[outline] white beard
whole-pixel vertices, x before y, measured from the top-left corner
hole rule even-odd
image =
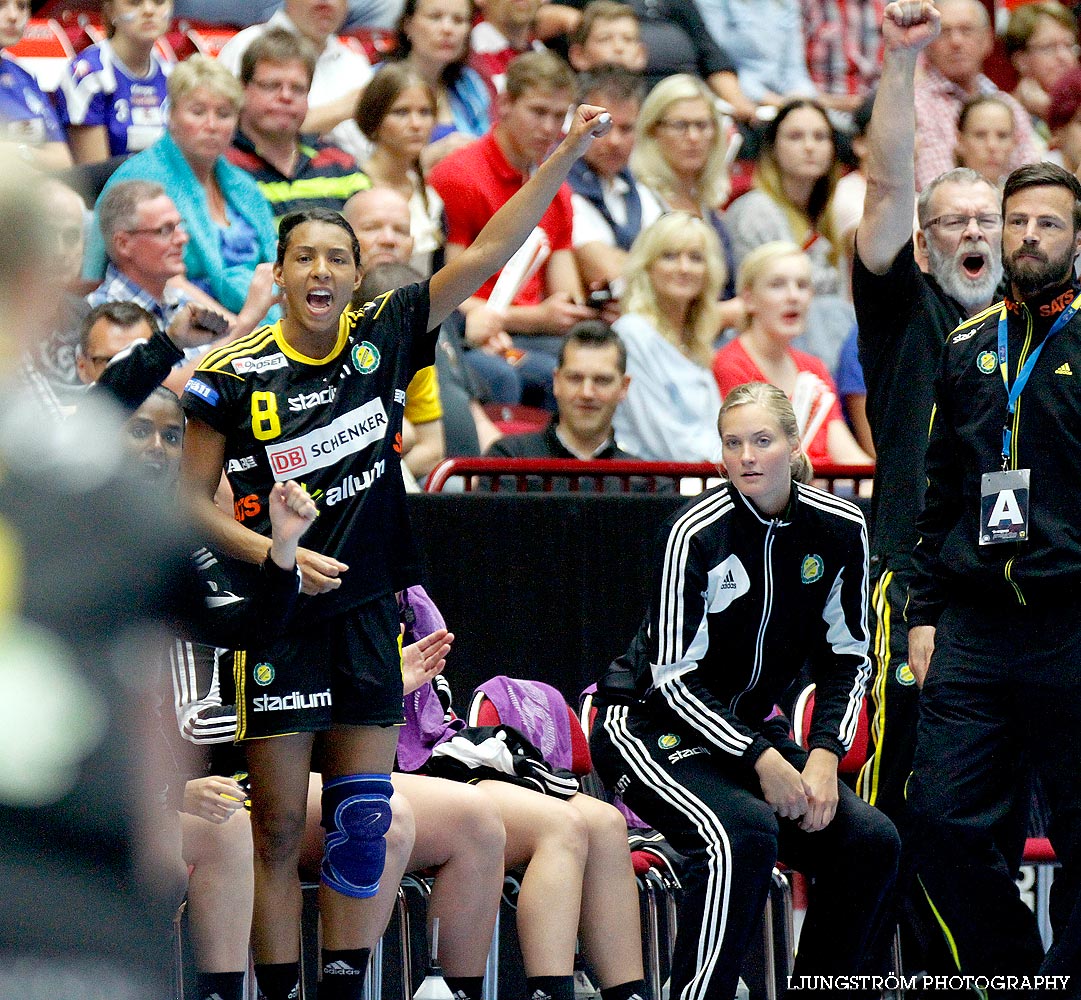
[[[991,304],[1002,277],[1003,269],[1000,255],[993,254],[986,242],[976,246],[962,244],[952,256],[940,250],[929,237],[926,242],[930,272],[946,293],[970,313]],[[975,282],[965,274],[961,262],[964,257],[977,250],[982,250],[987,261],[987,272]]]

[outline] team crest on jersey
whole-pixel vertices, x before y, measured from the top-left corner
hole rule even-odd
[[[665,750],[669,750],[678,746],[681,741],[678,735],[669,733],[662,736],[658,739],[658,747]]]
[[[916,679],[912,671],[907,662],[899,665],[896,671],[896,681],[903,686],[911,686],[916,683]]]
[[[256,683],[261,686],[267,686],[274,680],[275,674],[273,666],[270,663],[262,662],[255,665],[253,672],[253,677]]]
[[[976,364],[979,371],[984,374],[993,374],[997,365],[997,356],[994,352],[988,351],[984,351],[979,354],[976,360]]]
[[[802,560],[800,573],[801,577],[801,581],[805,584],[813,583],[822,577],[824,573],[824,562],[820,555],[814,554],[808,554]]]
[[[371,374],[379,367],[381,356],[375,345],[368,341],[363,341],[354,347],[351,353],[351,360],[357,371],[362,374]]]

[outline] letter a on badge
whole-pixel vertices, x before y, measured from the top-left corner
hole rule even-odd
[[[1024,519],[1013,490],[1004,490],[999,493],[989,517],[987,527],[992,528],[1000,526],[1004,523],[1013,524],[1023,523]]]

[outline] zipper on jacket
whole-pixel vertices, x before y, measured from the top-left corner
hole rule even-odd
[[[1018,463],[1019,424],[1021,412],[1022,398],[1018,397],[1016,404],[1011,429],[1011,442],[1009,464],[1011,469],[1017,469]],[[1025,335],[1018,361],[1016,371],[1020,372],[1030,352],[1033,328],[1031,312],[1026,304],[1024,308],[1025,322]],[[1004,576],[1014,591],[1018,601],[1023,606],[1027,605],[1022,591],[1011,575],[1013,564],[1017,556],[1013,555],[1008,559],[1004,567]]]
[[[773,591],[771,556],[774,532],[778,523],[775,519],[770,521],[763,542],[763,609],[756,641],[754,658],[750,680],[745,689],[733,698],[730,707],[732,711],[736,710],[739,699],[745,694],[754,689],[761,675],[763,656],[763,644],[772,609]]]

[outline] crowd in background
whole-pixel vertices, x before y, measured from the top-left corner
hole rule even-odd
[[[603,319],[630,340],[631,387],[615,418],[626,451],[644,459],[696,461],[716,457],[716,436],[708,429],[718,400],[745,375],[770,378],[790,394],[816,463],[871,463],[849,285],[854,234],[864,202],[861,150],[881,61],[881,1],[687,0],[661,16],[651,4],[406,0],[391,27],[387,13],[347,4],[289,0],[264,23],[242,24],[234,8],[185,12],[236,29],[216,54],[170,60],[174,10],[168,1],[111,0],[100,8],[101,39],[76,54],[46,93],[15,57],[5,52],[0,120],[22,156],[58,177],[66,260],[83,251],[82,271],[62,276],[73,307],[28,369],[42,387],[66,402],[78,383],[80,293],[90,302],[151,297],[163,325],[179,303],[196,302],[226,318],[225,338],[278,313],[267,274],[276,222],[290,211],[313,204],[340,210],[355,193],[370,188],[394,190],[408,203],[409,262],[423,275],[468,244],[486,218],[541,161],[561,132],[561,109],[582,98],[611,108],[617,125],[575,170],[557,213],[543,221],[531,268],[485,286],[448,324],[431,404],[421,415],[442,441],[406,461],[419,482],[442,456],[480,454],[501,435],[482,405],[524,403],[554,411],[552,377],[563,336],[577,322]],[[917,91],[916,185],[953,166],[969,166],[998,185],[1015,165],[1046,157],[1078,170],[1081,85],[1075,15],[1056,0],[1021,5],[997,15],[1014,87],[1005,93],[983,72],[995,41],[990,14],[978,0],[947,0],[943,33],[921,58]],[[130,179],[160,183],[179,216],[176,226],[145,225],[136,211],[105,235],[101,199]],[[804,259],[810,282],[739,275],[756,248],[785,243]],[[116,281],[119,245],[135,260],[172,256],[164,286]],[[17,49],[31,11],[15,0],[3,6],[2,42]],[[524,72],[515,93],[505,87],[512,59],[542,51],[558,61]],[[776,321],[747,295],[753,283],[777,289]],[[685,227],[651,228],[672,211],[704,221],[711,232]],[[470,166],[496,156],[501,187],[493,190]],[[683,249],[675,288],[653,264]],[[535,90],[555,99],[546,118],[532,104]]]

